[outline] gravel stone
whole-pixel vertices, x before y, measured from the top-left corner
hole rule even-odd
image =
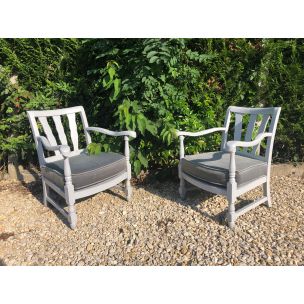
[[[178,183],[174,181],[145,183],[134,186],[132,202],[128,202],[124,199],[125,195],[121,190],[112,189],[76,203],[78,219],[77,227],[74,231],[68,227],[67,222],[53,207],[45,208],[41,202],[42,190],[40,183],[34,182],[26,184],[15,181],[4,180],[0,181],[0,265],[175,265],[304,265],[304,206],[303,202],[304,180],[299,177],[288,177],[276,176],[271,179],[272,209],[262,205],[237,219],[235,230],[230,230],[223,221],[223,216],[227,206],[227,200],[223,197],[199,190],[195,190],[188,193],[186,200],[182,201],[178,193]],[[242,196],[242,201],[250,201],[262,195],[262,190],[257,188]]]

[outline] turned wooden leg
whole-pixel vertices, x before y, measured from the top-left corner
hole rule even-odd
[[[76,228],[77,218],[75,207],[75,200],[74,187],[72,183],[71,173],[67,170],[64,171],[69,173],[65,175],[65,187],[64,185],[66,204],[67,202],[68,208],[68,220],[71,228],[74,229]]]
[[[229,169],[229,180],[227,184],[227,189],[228,209],[228,215],[227,213],[228,224],[229,228],[234,229],[235,225],[236,216],[235,211],[236,194],[237,188],[237,184],[235,178],[236,165],[235,164],[235,152],[234,150],[231,154],[230,164]]]

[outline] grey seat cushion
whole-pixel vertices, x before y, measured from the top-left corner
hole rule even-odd
[[[230,153],[223,152],[211,152],[187,156],[181,160],[182,171],[185,173],[203,181],[225,187],[229,179],[229,175]],[[241,184],[246,183],[267,174],[267,163],[263,161],[235,154],[236,166],[236,180],[237,184]]]
[[[111,152],[107,153],[103,152],[98,155],[92,155],[82,154],[75,156],[69,158],[72,176],[72,181],[75,190],[96,184],[116,176],[127,171],[126,160],[125,156],[120,154]],[[45,165],[47,166],[42,169],[42,174],[60,188],[64,188],[64,160],[59,160]]]

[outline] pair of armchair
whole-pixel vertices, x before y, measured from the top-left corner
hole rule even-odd
[[[268,108],[260,109],[233,107],[229,107],[226,116],[224,128],[215,128],[195,133],[178,131],[178,135],[180,139],[180,154],[179,173],[180,183],[179,192],[183,199],[187,191],[186,182],[200,188],[217,194],[226,195],[229,203],[228,210],[228,227],[233,228],[237,217],[258,205],[266,201],[269,207],[271,203],[270,192],[270,168],[273,143],[280,110],[280,108]],[[62,109],[41,111],[27,111],[28,116],[33,133],[41,171],[43,190],[43,202],[46,206],[49,202],[68,219],[71,228],[75,229],[77,221],[75,206],[75,200],[106,190],[124,181],[127,200],[131,199],[132,188],[130,183],[131,175],[131,167],[129,159],[129,137],[136,138],[136,133],[132,131],[126,131],[116,132],[101,128],[89,127],[83,106]],[[103,152],[98,155],[88,155],[86,149],[80,149],[77,129],[76,114],[80,114],[87,146],[91,143],[90,132],[99,132],[107,135],[124,137],[125,145],[124,155],[111,152]],[[217,131],[222,132],[221,151],[185,156],[184,141],[185,136],[202,136]],[[263,185],[264,196],[251,204],[235,212],[235,201],[238,196],[259,185]],[[50,196],[50,188],[66,199],[67,211],[56,203]],[[235,113],[235,120],[234,141],[227,141],[228,132],[232,113]],[[240,141],[242,133],[242,117],[247,114],[251,115],[244,141]],[[62,122],[63,115],[67,117],[70,130],[69,139],[65,132]],[[267,143],[265,156],[259,155],[261,141],[267,137]],[[262,115],[256,138],[252,141],[258,115]],[[49,121],[53,124],[57,131],[57,136],[53,133]],[[270,120],[269,132],[265,131]],[[72,152],[68,140],[72,143],[73,148]],[[55,155],[49,156],[50,151]],[[61,144],[57,144],[58,138]],[[45,136],[41,135],[41,130]],[[243,147],[242,152],[239,147]]]

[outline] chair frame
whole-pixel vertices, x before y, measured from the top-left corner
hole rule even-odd
[[[77,218],[75,206],[75,200],[92,195],[115,186],[125,180],[125,191],[127,196],[127,200],[130,201],[132,193],[132,188],[130,183],[131,175],[131,171],[129,145],[129,137],[136,137],[135,131],[122,131],[118,132],[96,127],[89,127],[85,112],[83,106],[77,106],[69,108],[52,110],[27,111],[28,116],[33,134],[39,160],[40,168],[43,168],[48,163],[59,160],[64,159],[64,178],[65,184],[63,190],[48,179],[42,173],[43,197],[43,202],[45,206],[49,203],[55,207],[61,214],[67,218],[71,228],[76,229]],[[85,149],[78,149],[78,136],[76,120],[76,113],[80,113],[81,120],[84,128],[85,137],[87,146],[91,143],[91,139],[90,132],[97,132],[112,136],[123,136],[125,143],[124,154],[126,159],[127,171],[119,175],[97,184],[83,189],[75,190],[72,181],[72,177],[69,159],[71,157],[85,153]],[[74,148],[73,152],[68,145],[61,119],[61,115],[67,115],[69,123],[71,138]],[[57,193],[65,199],[68,207],[68,211],[60,207],[49,195],[49,188],[51,188]],[[47,121],[47,117],[52,117],[54,121],[61,144],[57,146],[57,142]],[[38,118],[43,127],[46,137],[40,135],[36,119]],[[55,152],[55,156],[45,157],[44,150]]]
[[[271,163],[273,146],[277,125],[281,109],[280,107],[266,108],[250,108],[230,106],[227,110],[224,127],[214,128],[197,132],[176,131],[180,141],[180,160],[185,157],[185,153],[184,140],[185,136],[195,137],[202,136],[215,132],[222,132],[222,136],[221,151],[225,151],[230,153],[229,175],[229,180],[227,183],[226,188],[203,182],[187,174],[182,171],[181,162],[179,165],[179,172],[180,184],[179,191],[180,195],[184,200],[187,190],[185,181],[204,190],[220,195],[226,196],[228,200],[228,210],[227,214],[228,226],[233,229],[237,218],[247,212],[261,204],[266,203],[268,207],[271,207],[270,178]],[[235,178],[236,174],[235,153],[267,162],[267,174],[245,184],[237,185]],[[237,197],[260,185],[263,185],[263,197],[260,198],[236,211],[235,204]],[[235,113],[235,121],[234,140],[226,142],[231,118],[231,113]],[[242,132],[242,116],[249,113],[250,119],[245,137],[245,141],[240,141]],[[263,119],[259,127],[258,134],[253,141],[252,138],[256,119],[259,114],[263,115]],[[266,152],[264,157],[260,155],[260,144],[264,138],[267,138]],[[271,120],[269,128],[269,132],[264,132],[270,117]],[[251,152],[246,151],[248,147],[254,147]],[[238,147],[246,148],[242,151],[239,150]]]

